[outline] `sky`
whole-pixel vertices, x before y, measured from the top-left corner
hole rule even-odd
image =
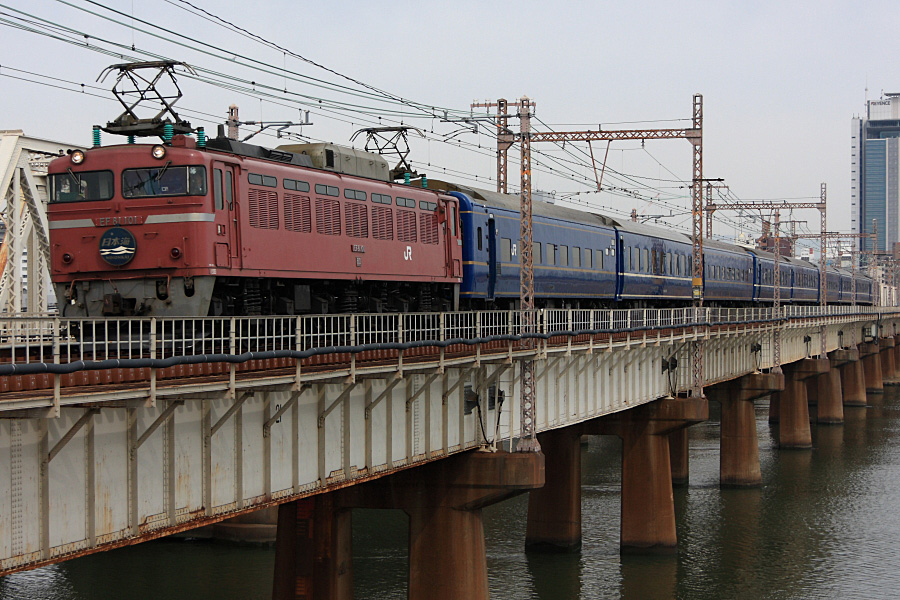
[[[186,62],[199,72],[199,78],[178,77],[185,96],[176,104],[186,119],[213,132],[230,104],[240,105],[242,120],[300,121],[309,109],[311,125],[291,128],[311,140],[361,146],[363,139],[349,140],[357,128],[404,123],[424,130],[426,138],[410,138],[412,166],[430,177],[494,189],[495,141],[485,120],[475,134],[456,122],[442,122],[443,109],[456,118],[469,115],[471,102],[528,96],[535,102],[535,131],[688,127],[694,93],[704,95],[704,177],[725,179],[731,199],[817,199],[821,183],[827,183],[830,230],[850,230],[850,120],[863,112],[865,99],[900,90],[900,36],[880,34],[878,24],[900,23],[900,3],[894,2],[473,2],[233,2],[229,0],[0,0],[0,129],[21,129],[31,136],[88,145],[92,125],[106,123],[121,112],[110,92],[114,75],[97,84],[97,76],[110,64],[163,57]],[[642,219],[661,214],[671,227],[690,228],[691,146],[685,139],[612,143],[607,156],[605,144],[535,145],[533,187],[580,208],[622,216],[636,208]],[[716,234],[754,233],[760,226],[724,213],[714,227]],[[818,211],[797,210],[791,218],[809,221],[798,229],[818,232]],[[518,148],[512,148],[509,178],[511,189],[519,187]],[[292,141],[259,134],[252,142],[272,146]],[[602,193],[596,190],[594,163],[599,172],[606,156]],[[223,25],[227,20],[281,49]]]

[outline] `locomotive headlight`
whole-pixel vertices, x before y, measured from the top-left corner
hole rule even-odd
[[[172,259],[177,259],[181,257],[182,253],[181,249],[177,247],[173,247],[170,251],[170,255]]]
[[[153,158],[157,159],[161,159],[165,157],[166,152],[166,148],[161,145],[154,145],[151,150],[151,154]]]
[[[68,265],[72,263],[73,259],[72,255],[69,253],[64,253],[61,258],[63,263]]]
[[[76,150],[71,153],[70,157],[72,164],[80,165],[84,160],[85,156],[83,151],[79,150]]]

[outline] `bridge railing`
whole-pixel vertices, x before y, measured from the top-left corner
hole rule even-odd
[[[0,318],[0,363],[68,363],[81,360],[154,359],[201,355],[233,355],[274,351],[305,351],[321,349],[401,345],[417,342],[441,342],[455,340],[511,339],[525,332],[526,315],[519,310],[433,313],[341,314],[330,315],[182,318],[94,318],[24,317]],[[613,334],[722,324],[771,323],[776,318],[772,308],[681,307],[636,309],[544,309],[533,312],[533,332],[545,336],[596,333]],[[781,308],[781,319],[867,314],[874,316],[898,310],[890,307],[852,306],[802,306],[788,305]]]

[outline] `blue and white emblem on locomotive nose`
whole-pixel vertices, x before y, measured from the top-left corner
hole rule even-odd
[[[112,266],[118,267],[126,264],[134,257],[136,250],[136,241],[134,235],[126,229],[119,227],[113,227],[104,232],[101,237],[99,243],[99,252],[102,259]]]

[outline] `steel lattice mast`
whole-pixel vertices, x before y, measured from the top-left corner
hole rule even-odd
[[[481,108],[489,109],[496,108],[498,113],[489,117],[494,121],[497,131],[497,148],[496,152],[497,180],[497,192],[506,194],[508,190],[507,182],[508,166],[508,151],[516,139],[516,135],[509,129],[508,124],[509,117],[508,110],[509,105],[506,99],[501,98],[494,102],[474,102],[470,104],[470,109]]]
[[[780,318],[780,217],[780,210],[805,209],[816,209],[820,211],[822,232],[813,236],[821,239],[822,254],[820,260],[820,303],[824,301],[825,279],[824,257],[826,204],[825,199],[825,184],[822,184],[819,202],[772,201],[750,202],[724,202],[720,204],[707,204],[706,210],[708,215],[717,210],[760,210],[769,209],[774,210],[775,220],[774,235],[775,251],[774,249],[776,267],[773,276],[775,317]],[[775,358],[775,364],[780,368],[780,335],[776,327],[773,337],[773,354]],[[826,348],[825,337],[820,330],[821,350],[824,357]]]
[[[780,248],[780,212],[777,207],[774,211],[774,241],[775,245],[774,258],[773,285],[773,316],[776,321],[780,319],[781,315],[781,305]],[[780,326],[776,325],[773,330],[773,372],[777,373],[781,373],[780,338]]]
[[[670,139],[688,139],[693,147],[692,180],[691,192],[692,206],[692,281],[694,305],[697,309],[696,322],[700,322],[700,309],[703,303],[702,288],[703,201],[702,186],[703,182],[702,143],[703,101],[701,93],[693,95],[692,128],[655,129],[559,132],[535,132],[530,135],[530,142],[604,141]],[[691,342],[691,363],[692,367],[691,388],[691,395],[699,397],[703,396],[703,346],[701,340]]]
[[[703,210],[702,185],[703,181],[702,162],[702,95],[696,93],[693,98],[692,128],[557,132],[532,132],[530,121],[535,103],[526,97],[519,99],[517,115],[520,121],[520,132],[518,136],[508,130],[507,102],[502,98],[495,102],[472,103],[471,108],[497,108],[498,114],[494,117],[497,129],[497,191],[505,193],[508,167],[507,151],[517,138],[521,146],[520,235],[520,307],[523,315],[522,332],[528,334],[535,330],[534,280],[532,244],[531,153],[531,144],[537,142],[644,140],[655,139],[687,139],[693,144],[692,211],[693,222],[692,245],[692,277],[695,305],[699,309],[702,305],[702,218]],[[534,361],[530,356],[522,362],[521,377],[521,432],[517,450],[530,451],[541,449],[535,437],[535,418]],[[692,371],[691,394],[702,397],[703,377],[703,359],[702,340],[692,341]],[[535,348],[533,338],[525,338],[522,346],[529,349]]]
[[[703,303],[703,255],[702,251],[703,235],[703,206],[702,187],[703,179],[702,156],[702,131],[703,109],[702,95],[696,93],[693,98],[693,110],[692,125],[698,136],[689,138],[693,146],[693,161],[691,194],[692,198],[692,293],[696,312],[699,313]],[[697,397],[703,397],[704,370],[703,361],[703,343],[699,340],[694,340],[691,345],[691,364],[692,368],[691,395]]]
[[[533,258],[531,176],[531,130],[532,102],[526,97],[521,97],[517,113],[520,123],[521,172],[520,213],[520,307],[523,318],[522,330],[524,334],[535,333],[534,275]],[[535,417],[535,381],[534,372],[535,364],[533,356],[528,356],[521,364],[521,432],[516,451],[540,451],[540,446],[536,438]],[[534,348],[534,338],[525,338],[523,346],[529,350]]]

